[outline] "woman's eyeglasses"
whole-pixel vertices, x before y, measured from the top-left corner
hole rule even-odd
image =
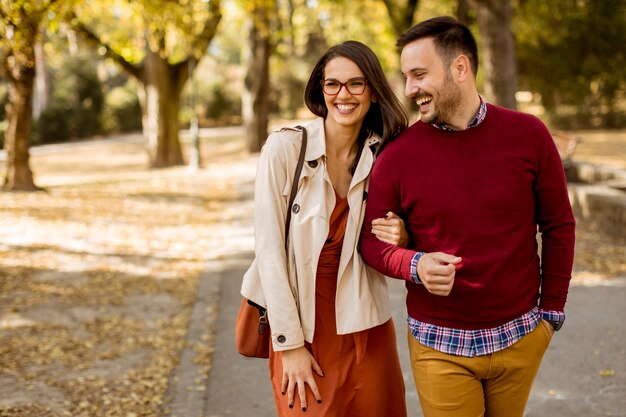
[[[365,90],[367,85],[367,79],[360,77],[358,78],[353,78],[344,83],[338,81],[334,79],[327,79],[321,80],[321,84],[324,92],[328,95],[338,95],[342,87],[345,87],[348,92],[353,95],[359,95],[363,94]]]

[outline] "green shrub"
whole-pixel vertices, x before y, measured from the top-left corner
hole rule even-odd
[[[142,127],[142,118],[140,105],[136,93],[132,87],[127,83],[126,85],[113,88],[105,97],[105,103],[102,118],[102,126],[106,132],[123,132],[140,130]]]
[[[70,120],[73,119],[72,110],[67,108],[61,103],[54,102],[43,111],[38,119],[33,123],[33,127],[31,141],[32,145],[59,142],[67,141],[71,136]]]
[[[103,85],[98,78],[95,61],[91,55],[76,56],[64,62],[62,67],[52,73],[52,98],[50,106],[43,111],[39,119],[33,123],[32,144],[39,144],[71,140],[71,139],[87,137],[103,133],[101,122],[101,117],[104,105]]]
[[[239,65],[220,63],[212,57],[207,56],[199,64],[194,71],[193,78],[188,80],[181,96],[179,116],[180,126],[184,128],[188,127],[191,119],[197,116],[199,126],[206,127],[239,124],[241,119],[241,69]]]
[[[272,75],[271,111],[283,118],[291,118],[296,117],[297,112],[304,106],[304,91],[309,75],[310,68],[304,61],[295,59],[292,57],[287,57],[281,62],[276,62],[274,65]]]
[[[209,119],[219,120],[229,116],[239,115],[241,111],[240,101],[240,97],[227,90],[225,87],[220,84],[213,84],[209,91],[209,95],[206,99],[206,106],[205,117]]]

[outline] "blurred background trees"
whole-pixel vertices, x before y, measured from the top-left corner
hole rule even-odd
[[[329,45],[355,38],[373,47],[400,96],[403,90],[395,44],[397,37],[415,22],[442,14],[456,16],[472,28],[480,44],[479,86],[487,101],[536,113],[554,128],[623,128],[626,124],[626,13],[625,0],[404,0],[321,0],[90,0],[0,0],[0,63],[0,143],[4,140],[13,172],[5,176],[5,189],[15,188],[16,178],[23,189],[36,189],[28,163],[28,144],[41,144],[127,131],[143,131],[151,166],[160,167],[184,163],[179,131],[197,119],[201,128],[229,124],[246,126],[249,150],[258,151],[266,139],[269,118],[295,119],[311,116],[303,107],[302,93],[312,66]]]
[[[204,55],[217,30],[221,17],[220,0],[184,0],[173,2],[168,0],[102,1],[93,0],[75,6],[71,14],[71,25],[84,37],[120,66],[138,85],[138,95],[142,111],[142,124],[151,166],[160,167],[183,164],[183,158],[179,140],[179,120],[178,116],[182,91],[191,74],[191,70]]]
[[[554,125],[567,128],[584,128],[597,127],[616,128],[626,126],[626,0],[564,0],[545,2],[538,0],[526,0],[520,2],[513,26],[517,35],[518,72],[520,76],[520,88],[535,93],[548,112]]]

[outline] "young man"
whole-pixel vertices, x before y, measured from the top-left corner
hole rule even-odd
[[[417,102],[422,118],[383,148],[372,173],[361,248],[364,260],[385,275],[406,280],[410,356],[415,381],[425,417],[466,417],[470,416],[509,417],[522,416],[536,372],[554,331],[562,325],[573,260],[575,224],[559,154],[546,127],[535,117],[486,103],[476,90],[477,53],[475,40],[468,28],[449,17],[438,17],[418,24],[401,36],[397,44],[401,49],[401,69],[406,78],[406,94]],[[371,222],[389,212],[401,213],[412,241],[407,249],[384,243],[371,233]],[[541,233],[541,261],[538,255],[537,230]]]

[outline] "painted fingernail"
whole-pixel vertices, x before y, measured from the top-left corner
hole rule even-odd
[[[289,404],[289,408],[292,409],[293,408],[293,404]]]
[[[306,407],[302,407],[302,411],[305,412],[307,411],[307,408]]]
[[[322,402],[322,400],[317,400],[318,404],[321,404]]]

